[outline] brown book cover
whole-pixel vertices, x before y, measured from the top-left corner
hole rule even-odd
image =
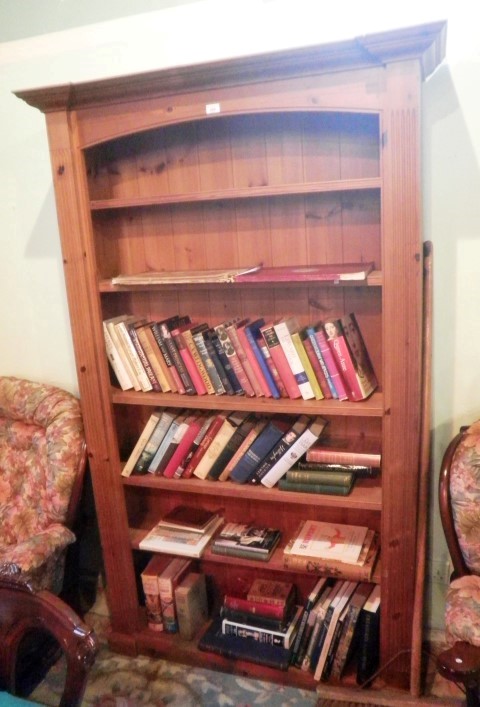
[[[321,438],[307,451],[306,458],[306,462],[313,462],[358,465],[376,467],[380,467],[381,463],[381,446],[379,440],[373,438],[357,437],[348,438],[344,437],[340,438],[330,437],[326,436]]]

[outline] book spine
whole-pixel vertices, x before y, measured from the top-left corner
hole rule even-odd
[[[177,469],[186,455],[199,431],[201,426],[200,419],[192,416],[188,423],[188,427],[186,431],[169,461],[163,472],[163,476],[167,478],[173,478]]]
[[[261,328],[260,330],[268,350],[282,380],[288,395],[292,399],[297,399],[302,397],[298,384],[286,358],[285,354],[282,348],[273,324]]]
[[[347,579],[353,581],[371,581],[373,572],[374,564],[364,565],[357,565],[332,561],[328,561],[320,558],[307,557],[288,553],[283,553],[283,567],[292,572],[303,572],[316,575],[320,575],[337,579]]]
[[[103,329],[107,358],[122,390],[128,390],[133,388],[133,384],[121,357],[115,346],[105,322],[103,322]]]
[[[315,338],[319,346],[320,351],[330,374],[331,380],[337,394],[336,397],[340,400],[347,400],[348,397],[344,382],[340,372],[339,368],[328,343],[327,338],[321,324],[315,328]]]
[[[261,480],[261,483],[269,488],[273,487],[293,465],[318,439],[320,432],[318,434],[310,428],[307,428],[287,451]]]
[[[205,395],[207,390],[195,362],[189,349],[183,332],[177,329],[171,331],[172,339],[176,345],[179,355],[183,362],[184,368],[178,370],[181,376],[185,386],[187,394],[189,394],[190,389],[187,383],[190,382],[194,390],[194,394],[201,395]],[[185,371],[188,376],[188,379],[185,375]]]
[[[202,416],[202,422],[200,428],[185,457],[180,462],[174,474],[174,478],[179,478],[183,476],[186,469],[199,447],[213,419],[213,415],[209,415],[205,416]]]
[[[126,350],[136,375],[138,382],[140,383],[141,389],[145,392],[152,390],[152,386],[149,380],[130,335],[128,326],[124,322],[120,322],[115,326]]]
[[[160,418],[159,414],[152,413],[137,441],[122,471],[122,476],[126,477],[131,475],[136,464],[143,450],[155,428]]]
[[[189,478],[193,475],[195,470],[202,459],[217,433],[225,420],[225,414],[220,414],[214,418],[207,430],[197,449],[185,469],[182,475],[182,478]]]
[[[313,347],[311,339],[307,336],[301,339],[307,356],[316,378],[320,386],[323,395],[325,399],[332,399],[333,396],[324,371],[317,356]]]
[[[278,483],[278,489],[286,491],[293,492],[330,495],[340,495],[344,496],[349,495],[352,489],[352,486],[346,487],[334,484],[313,484],[294,482],[290,482],[285,479],[280,479]]]
[[[315,398],[313,390],[296,348],[293,341],[286,322],[281,322],[274,325],[274,328],[284,353],[289,366],[299,388],[302,398],[306,400]]]
[[[167,392],[171,389],[164,371],[166,366],[162,359],[162,355],[156,343],[155,339],[151,330],[150,325],[145,325],[137,329],[137,332],[140,343],[150,363],[156,377],[161,388],[162,392]]]
[[[331,333],[327,341],[336,360],[339,369],[345,383],[347,395],[349,400],[354,402],[363,400],[365,396],[359,384],[355,367],[343,330],[340,320],[332,320],[324,323],[324,330]]]
[[[230,479],[238,483],[245,483],[249,481],[258,466],[285,432],[279,428],[272,419],[262,431],[253,444],[247,450],[244,456],[239,461],[230,474]]]
[[[216,333],[224,351],[230,363],[233,371],[238,380],[241,387],[247,397],[254,397],[255,393],[241,362],[234,345],[228,333],[226,325],[222,324],[214,327]]]
[[[224,600],[224,606],[231,609],[247,612],[259,616],[264,616],[270,618],[285,619],[285,603],[273,604],[263,601],[252,600],[242,597],[237,597],[230,595],[225,595]]]
[[[211,357],[206,345],[203,332],[198,332],[193,335],[193,339],[196,345],[199,354],[202,359],[205,370],[211,382],[214,394],[220,395],[225,394],[226,390],[223,384],[217,369]]]
[[[238,382],[227,357],[214,331],[208,330],[204,335],[204,339],[205,345],[222,384],[226,394],[231,395],[237,394],[237,388],[243,395],[243,390]]]
[[[268,562],[271,555],[268,553],[262,553],[249,551],[246,549],[223,546],[213,544],[210,547],[211,552],[217,555],[239,557],[245,559],[252,559],[256,561],[261,561]]]
[[[243,330],[246,338],[244,349],[247,345],[254,356],[249,358],[263,389],[266,397],[272,397],[276,399],[280,398],[280,392],[270,371],[261,349],[257,343],[256,334],[259,330],[259,327],[254,328],[254,325],[246,325]]]
[[[296,442],[305,429],[307,422],[305,418],[305,421],[298,420],[274,446],[267,456],[256,469],[252,477],[250,478],[249,483],[256,484],[260,483],[262,479],[287,452],[292,445]]]
[[[288,640],[285,636],[257,627],[237,624],[225,618],[222,622],[222,633],[247,639],[251,639],[257,642],[262,643],[289,648],[289,644]]]
[[[281,378],[277,368],[273,360],[269,350],[263,338],[256,338],[257,344],[261,351],[265,360],[272,377],[278,389],[281,398],[289,398],[286,388]]]
[[[224,421],[218,432],[212,440],[205,453],[195,469],[193,474],[199,478],[203,479],[207,478],[209,472],[213,465],[235,431],[235,428],[227,417]]]
[[[307,463],[313,463],[332,464],[379,468],[380,460],[378,454],[365,452],[359,452],[329,449],[328,447],[315,446],[307,451],[306,460]]]
[[[150,383],[150,390],[157,392],[162,392],[160,384],[155,375],[154,371],[148,358],[145,353],[140,340],[137,329],[133,324],[132,326],[128,327],[128,331],[143,367]]]
[[[332,471],[307,471],[289,470],[286,474],[286,481],[294,483],[294,482],[310,484],[317,484],[336,485],[348,487],[351,487],[354,479],[354,474],[351,472],[344,473]]]
[[[303,369],[304,369],[311,386],[315,399],[320,400],[324,398],[324,395],[314,370],[309,359],[299,332],[293,332],[291,335],[293,343],[300,359]]]
[[[141,576],[142,584],[145,597],[145,605],[147,617],[147,624],[150,629],[157,632],[162,632],[164,629],[163,619],[157,574],[152,574],[142,573]]]
[[[207,394],[215,394],[215,390],[208,372],[198,348],[192,332],[193,331],[187,330],[182,332],[181,336],[185,342],[190,353],[191,358],[196,371],[200,377],[203,386]],[[192,379],[197,387],[195,379],[191,375]]]
[[[151,325],[151,329],[160,350],[167,366],[167,376],[172,392],[176,393],[185,394],[185,389],[171,357],[162,334],[159,323],[156,322]]]
[[[248,428],[250,427],[249,423],[244,420],[234,428],[234,432],[215,460],[207,476],[208,479],[213,480],[219,479],[227,464],[231,459],[245,437],[246,433],[242,432],[242,428],[245,423]]]
[[[376,478],[379,474],[380,470],[378,466],[376,467],[367,465],[349,464],[342,464],[323,462],[319,462],[299,461],[296,467],[296,470],[301,471],[309,471],[313,472],[322,471],[326,471],[338,473],[352,473],[355,479],[368,478]]]
[[[252,626],[257,626],[279,632],[285,632],[288,622],[283,619],[272,618],[268,617],[260,617],[249,612],[231,609],[223,605],[220,611],[220,616],[236,623],[244,624],[248,624]]]
[[[266,423],[261,421],[257,421],[253,428],[249,431],[240,446],[234,454],[231,460],[227,464],[219,477],[220,482],[228,479],[233,469],[256,439],[262,430]]]
[[[162,323],[160,326],[161,333],[173,364],[180,378],[182,388],[187,395],[196,395],[196,390],[186,368],[175,341],[167,325]]]
[[[247,335],[246,326],[247,325],[236,328],[236,333],[241,347],[246,357],[252,375],[251,375],[245,364],[244,365],[255,389],[257,394],[257,396],[272,397],[272,393],[269,386],[266,381],[264,373],[251,346],[251,342]],[[254,379],[251,378],[253,374]]]
[[[378,384],[368,352],[354,312],[344,316],[340,320],[347,345],[349,349],[354,366],[358,383],[364,398],[368,397],[376,388]]]
[[[333,382],[331,374],[325,360],[316,336],[315,327],[311,326],[306,328],[305,332],[313,353],[320,366],[329,389],[332,398],[338,398],[338,393]],[[329,351],[328,344],[327,345],[328,352]]]
[[[123,340],[116,325],[116,321],[107,320],[106,324],[108,332],[109,332],[115,348],[121,359],[131,381],[135,391],[140,391],[141,387],[138,381],[132,362],[123,342]]]
[[[158,423],[155,427],[152,433],[142,451],[135,465],[132,473],[138,475],[147,473],[150,464],[154,457],[156,452],[167,432],[173,420],[173,416],[166,413],[162,414]]]
[[[254,392],[254,396],[258,397],[262,397],[264,394],[263,390],[256,376],[245,351],[243,347],[242,342],[238,334],[237,326],[233,324],[226,327],[228,334],[243,368],[250,385]],[[243,388],[243,381],[241,381],[242,386]]]

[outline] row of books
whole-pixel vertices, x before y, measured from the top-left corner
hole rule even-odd
[[[268,487],[276,485],[285,490],[344,495],[349,494],[357,478],[375,475],[379,468],[381,456],[377,447],[372,451],[345,452],[342,458],[342,440],[338,440],[336,452],[328,444],[322,445],[322,434],[327,423],[321,416],[260,416],[248,412],[218,413],[190,410],[186,411],[166,408],[152,412],[122,470],[123,476],[151,473],[169,478],[196,478],[223,481],[229,479],[238,483],[262,484]],[[368,462],[361,464],[328,463],[329,448],[333,457]]]
[[[141,391],[172,392],[190,395],[244,395],[248,397],[323,399],[362,401],[376,389],[378,383],[355,314],[351,313],[340,318],[301,328],[295,316],[268,323],[263,319],[237,318],[212,327],[205,323],[193,323],[189,316],[176,315],[161,321],[149,321],[144,318],[126,314],[105,320],[103,326],[107,356],[121,388]]]
[[[198,648],[235,658],[239,658],[285,670],[291,665],[313,673],[316,680],[340,679],[352,657],[356,656],[356,678],[359,685],[370,681],[377,668],[379,656],[379,629],[380,587],[369,583],[323,578],[318,579],[303,604],[297,604],[295,586],[290,582],[256,579],[244,596],[225,595],[219,615],[201,638]]]
[[[181,558],[167,559],[160,555],[154,555],[141,574],[142,585],[144,593],[148,628],[157,632],[178,633],[187,640],[191,640],[208,619],[208,605],[205,575],[195,571],[191,560]]]

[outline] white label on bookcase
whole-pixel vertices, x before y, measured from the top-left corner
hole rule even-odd
[[[216,114],[220,113],[221,109],[219,103],[209,103],[211,104],[206,104],[206,113],[207,115]]]

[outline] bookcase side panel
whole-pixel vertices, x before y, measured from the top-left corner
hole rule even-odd
[[[109,385],[102,335],[98,295],[95,285],[95,267],[94,254],[89,235],[91,231],[87,204],[81,153],[75,147],[75,119],[63,113],[50,113],[47,118],[47,126],[66,282],[77,368],[81,404],[85,427],[89,464],[91,472],[108,581],[108,592],[113,620],[126,635],[137,628],[136,598],[133,591],[134,577],[128,542],[124,499],[118,473],[119,465],[116,451],[116,438],[111,419],[111,404],[108,394]]]

